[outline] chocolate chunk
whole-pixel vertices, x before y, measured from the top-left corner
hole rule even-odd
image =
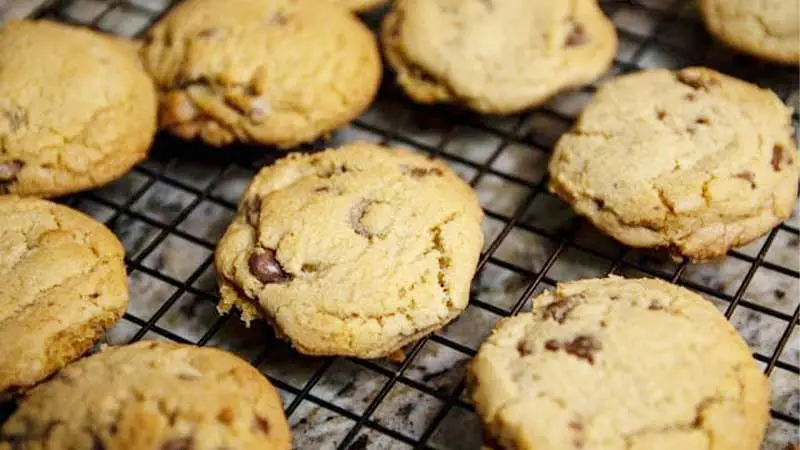
[[[565,298],[547,305],[544,310],[544,317],[552,319],[556,321],[560,324],[564,322],[568,315],[575,307],[575,303],[570,300],[570,298]]]
[[[24,167],[24,162],[17,160],[12,160],[10,161],[0,162],[0,182],[5,182],[14,181],[19,171]]]
[[[533,351],[528,342],[524,340],[520,340],[518,343],[517,347],[518,353],[519,351],[520,356],[526,356],[534,352]]]
[[[250,272],[261,282],[266,284],[271,283],[281,283],[289,280],[289,276],[283,269],[277,260],[274,249],[266,249],[262,252],[258,253],[253,253],[250,257],[248,261]]]
[[[559,341],[553,339],[549,340],[545,343],[545,349],[552,351],[563,350],[577,358],[587,360],[590,364],[594,364],[594,353],[602,347],[600,343],[595,337],[583,335],[577,337],[570,341],[559,342]]]
[[[739,178],[747,181],[751,184],[751,188],[756,188],[755,177],[754,173],[749,171],[743,171],[745,172],[741,172],[734,175],[735,178]]]
[[[192,450],[192,438],[180,438],[178,439],[174,439],[166,442],[162,445],[161,450]]]
[[[695,123],[699,124],[706,125],[710,123],[710,121],[708,118],[704,117],[700,117],[696,119]]]
[[[781,169],[780,165],[783,159],[784,147],[780,144],[776,144],[773,146],[772,153],[771,164],[774,171],[780,171]]]
[[[710,86],[718,84],[718,80],[712,76],[704,77],[701,74],[694,71],[682,70],[676,73],[676,80],[696,90],[702,90],[707,91]]]
[[[659,121],[660,120],[664,120],[666,116],[666,112],[662,110],[657,110],[656,114]]]
[[[580,23],[575,22],[571,22],[570,30],[565,40],[564,45],[567,47],[571,47],[580,46],[588,43],[589,39],[584,26]]]
[[[253,421],[253,428],[258,431],[259,431],[265,434],[269,434],[270,426],[268,420],[255,414]]]
[[[368,238],[372,236],[371,234],[364,226],[361,222],[361,220],[367,209],[374,202],[370,200],[366,200],[362,199],[352,207],[350,214],[351,225],[354,231],[361,236]]]

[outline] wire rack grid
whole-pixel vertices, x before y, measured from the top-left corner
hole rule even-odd
[[[104,339],[115,344],[148,338],[222,347],[235,352],[262,370],[281,392],[297,448],[363,449],[367,448],[474,449],[480,446],[479,424],[464,394],[464,367],[497,319],[528,309],[531,296],[559,281],[611,274],[659,277],[695,290],[718,306],[744,336],[773,386],[771,417],[764,449],[781,449],[796,441],[800,418],[800,369],[798,221],[795,216],[753,244],[731,252],[725,261],[707,264],[676,263],[658,253],[628,249],[599,234],[546,191],[546,162],[554,141],[570,125],[595,86],[560,95],[543,107],[513,117],[484,117],[446,107],[423,107],[410,103],[393,83],[389,72],[374,105],[359,119],[327,140],[304,147],[306,151],[356,140],[369,140],[431,154],[445,160],[476,189],[486,212],[486,244],[480,260],[467,311],[450,326],[408,347],[403,363],[342,358],[310,358],[295,354],[260,323],[246,329],[236,317],[217,316],[212,256],[216,241],[233,216],[239,195],[257,169],[282,155],[274,150],[237,147],[217,150],[163,136],[157,137],[151,157],[122,179],[106,188],[61,199],[106,223],[124,242],[132,296],[128,314]],[[610,75],[651,67],[679,67],[698,63],[774,89],[790,106],[798,107],[798,75],[795,69],[775,67],[729,51],[708,36],[690,0],[603,1],[603,8],[617,26],[621,46]],[[44,18],[134,37],[139,35],[177,2],[168,0],[0,0],[0,19]],[[362,17],[375,28],[381,11]]]

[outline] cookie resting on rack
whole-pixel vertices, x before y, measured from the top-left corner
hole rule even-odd
[[[161,95],[160,126],[184,139],[200,138],[208,144],[221,147],[235,141],[286,148],[313,141],[348,123],[365,109],[375,96],[381,77],[380,57],[375,37],[350,11],[329,1],[309,0],[187,0],[173,9],[150,30],[142,50],[143,61],[155,80]]]
[[[602,86],[580,115],[574,127],[557,142],[550,164],[550,189],[601,230],[632,247],[665,247],[674,255],[698,261],[724,257],[728,250],[754,241],[790,216],[797,196],[798,156],[789,110],[773,92],[705,68],[695,67],[673,72],[661,69],[644,71],[619,77]]]
[[[154,341],[143,341],[131,345],[107,348],[69,366],[30,393],[0,430],[0,450],[32,449],[117,450],[290,450],[291,439],[279,396],[267,379],[256,369],[232,354],[216,349]]]
[[[157,103],[154,86],[141,64],[134,45],[129,41],[80,28],[44,21],[12,21],[0,27],[0,192],[27,196],[52,197],[89,189],[112,182],[126,173],[147,154],[156,131]]]
[[[129,300],[122,245],[113,233],[100,223],[78,211],[45,200],[4,195],[0,199],[0,317],[0,400],[31,387],[68,363],[78,358],[100,339],[124,314]]]
[[[776,0],[697,0],[698,6],[709,32],[721,41],[731,47],[759,58],[780,63],[797,65],[800,61],[800,3],[796,1]]]
[[[381,39],[387,60],[397,73],[397,81],[411,98],[420,103],[456,103],[483,113],[514,113],[539,105],[561,91],[591,83],[608,70],[616,53],[617,39],[613,24],[603,13],[595,0],[554,1],[550,0],[397,0],[382,24]]]
[[[301,353],[319,355],[346,355],[364,358],[382,358],[452,321],[467,305],[470,286],[483,241],[481,226],[483,214],[474,191],[442,162],[404,150],[387,149],[373,144],[359,143],[314,154],[292,154],[261,170],[244,193],[236,218],[220,241],[215,256],[221,294],[220,310],[239,309],[245,322],[262,317],[272,324],[278,335],[286,339]]]
[[[467,382],[475,408],[484,426],[485,447],[489,449],[544,450],[595,449],[758,450],[769,418],[770,386],[742,338],[713,304],[688,290],[660,280],[611,277],[558,284],[555,292],[546,292],[532,300],[532,311],[500,321],[468,367]]]

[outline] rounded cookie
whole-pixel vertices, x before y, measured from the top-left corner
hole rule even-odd
[[[0,192],[29,196],[52,197],[101,186],[118,178],[146,156],[156,131],[156,96],[152,82],[144,70],[133,46],[127,41],[88,30],[45,21],[13,21],[0,28]]]
[[[698,261],[723,257],[729,249],[753,241],[790,216],[796,198],[798,177],[797,150],[792,134],[790,111],[772,92],[705,68],[695,67],[678,71],[650,70],[619,77],[602,86],[583,111],[574,127],[558,141],[550,165],[550,189],[603,231],[627,245],[638,247],[667,247],[672,253]]]
[[[0,317],[0,398],[12,395],[37,383],[87,351],[125,312],[129,300],[122,245],[106,227],[78,211],[44,200],[6,195],[0,198]]]
[[[443,163],[403,150],[391,150],[365,142],[315,154],[292,154],[259,172],[246,191],[239,205],[239,213],[219,243],[215,255],[221,293],[220,309],[225,311],[233,307],[239,308],[245,321],[263,317],[300,352],[310,354],[348,355],[365,358],[383,357],[454,319],[467,306],[470,284],[483,242],[481,227],[483,214],[474,191]]]
[[[185,139],[199,137],[209,144],[220,146],[236,141],[285,148],[312,141],[348,123],[365,109],[375,96],[381,77],[380,57],[374,36],[355,16],[340,6],[317,0],[190,0],[180,4],[151,29],[142,51],[143,58],[161,92],[160,126]]]
[[[710,33],[729,46],[757,57],[785,64],[800,64],[800,5],[797,1],[775,0],[698,0],[698,6]]]
[[[483,422],[485,439],[489,448],[527,450],[604,449],[758,450],[769,416],[770,387],[742,338],[713,304],[688,290],[660,280],[611,277],[558,284],[555,292],[546,292],[532,300],[532,311],[501,321],[481,347],[468,369],[468,383],[476,411]]]
[[[291,446],[289,430],[277,392],[259,371],[232,354],[216,349],[154,341],[147,341],[125,346],[111,347],[67,367],[52,379],[31,391],[0,431],[0,450],[27,449],[184,450],[212,450],[229,449],[252,450],[288,450]]]
[[[482,113],[514,113],[540,104],[560,91],[590,83],[606,71],[612,63],[617,47],[616,34],[612,23],[602,12],[595,0],[558,1],[539,0],[398,0],[383,22],[382,42],[389,64],[395,69],[399,83],[414,100],[424,103],[459,103]]]

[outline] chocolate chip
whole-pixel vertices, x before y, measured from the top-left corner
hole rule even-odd
[[[570,26],[570,30],[565,40],[564,46],[571,47],[580,46],[586,44],[589,40],[584,26],[580,23],[575,22],[571,22]]]
[[[270,429],[270,425],[267,419],[259,416],[255,414],[253,421],[253,428],[258,431],[262,432],[264,434],[269,434]]]
[[[676,73],[676,80],[696,90],[703,90],[707,91],[710,86],[718,84],[719,82],[712,74],[705,78],[702,74],[695,71],[687,70],[682,70]]]
[[[178,438],[180,439],[175,439],[168,441],[162,445],[161,450],[192,450],[192,438]]]
[[[783,159],[784,147],[780,144],[776,144],[773,146],[772,153],[771,164],[774,171],[780,171],[781,169],[780,165]]]
[[[743,171],[745,172],[741,172],[734,175],[735,178],[739,178],[747,181],[751,184],[751,188],[756,188],[755,177],[754,173],[750,171]]]
[[[372,236],[371,234],[364,226],[361,222],[361,220],[367,209],[374,201],[362,199],[351,208],[350,215],[350,219],[351,225],[354,231],[361,236],[368,238]]]
[[[575,303],[568,298],[565,298],[547,305],[544,310],[544,317],[552,319],[556,321],[560,324],[564,322],[568,315],[575,307]]]
[[[545,342],[545,349],[552,351],[563,350],[572,355],[578,358],[587,360],[590,364],[594,364],[594,353],[602,347],[600,343],[595,337],[583,335],[577,337],[570,341],[559,342],[559,341],[552,339]]]
[[[272,283],[281,283],[289,280],[289,276],[283,269],[277,260],[274,249],[266,249],[261,252],[252,254],[248,261],[250,272],[261,282],[265,284]]]
[[[18,173],[24,166],[24,162],[17,160],[12,160],[10,161],[0,162],[0,182],[7,182],[15,180]]]
[[[518,353],[519,351],[520,356],[526,356],[534,352],[533,351],[528,342],[524,340],[520,340],[518,343],[517,347]]]
[[[695,123],[699,124],[706,125],[710,123],[710,119],[704,117],[700,117],[696,119]]]
[[[657,110],[656,114],[659,121],[660,120],[664,120],[666,116],[666,112],[662,110]]]

